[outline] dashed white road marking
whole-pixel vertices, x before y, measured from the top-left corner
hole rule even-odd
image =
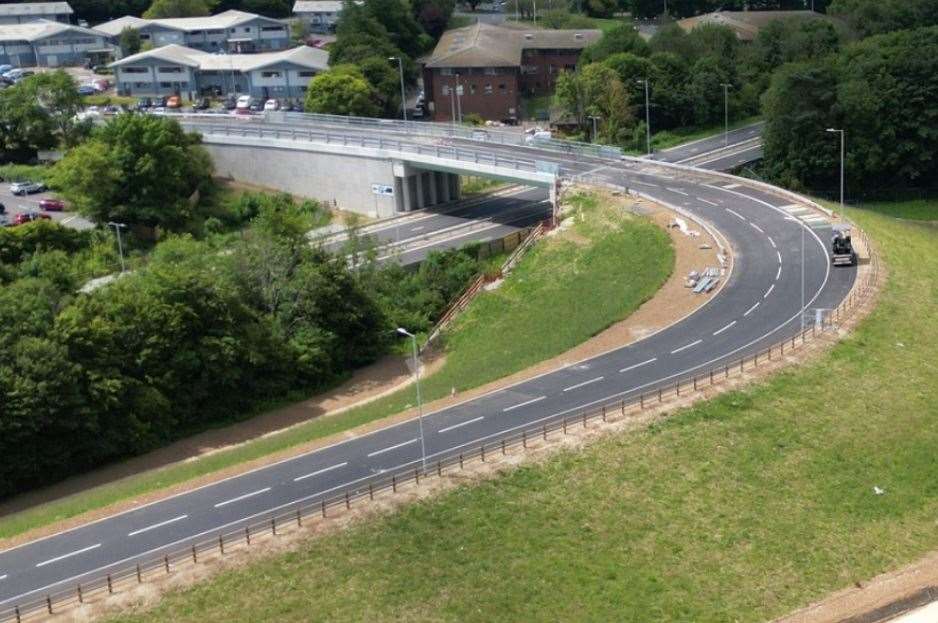
[[[763,298],[766,299],[772,292],[774,290],[775,284],[772,284],[765,293]]]
[[[747,316],[752,313],[755,309],[759,307],[760,303],[761,302],[756,302],[752,307],[743,314],[744,317]]]
[[[737,212],[729,208],[725,208],[727,212],[728,212],[740,219],[744,221],[748,220],[743,216]]]
[[[621,373],[627,372],[632,370],[649,364],[654,362],[658,359],[655,357],[640,363],[635,364],[619,370],[620,374]]]
[[[671,354],[675,354],[685,350],[693,347],[703,342],[702,338],[697,340],[686,345],[672,351],[671,350]]]
[[[752,227],[761,233],[765,233],[763,229],[761,227],[754,223],[750,223]]]
[[[657,188],[660,187],[656,184],[651,183],[638,180],[633,180],[633,183],[645,186]]]
[[[782,268],[781,265],[779,265],[775,279],[777,281],[779,280],[781,273]]]
[[[516,409],[532,404],[536,403],[545,399],[546,399],[546,396],[541,396],[536,398],[535,398],[503,409],[503,412],[507,412]]]
[[[736,319],[722,328],[718,330],[713,333],[714,336],[718,335],[724,332],[729,329],[737,323]]]
[[[37,568],[45,566],[79,554],[84,553],[98,548],[102,545],[99,543],[94,545],[60,556],[41,562],[35,565]]]
[[[688,196],[690,195],[686,192],[682,190],[669,187],[667,187],[667,190],[684,196]]]
[[[128,537],[130,537],[147,532],[154,529],[180,521],[187,518],[189,516],[184,514],[174,518],[133,531],[127,534]]]
[[[741,185],[733,183],[735,184],[731,184],[723,186],[723,188],[728,189],[732,189],[737,188]]]
[[[419,227],[415,227],[411,228],[411,231],[416,232],[423,230],[426,227],[422,226],[417,226]]]
[[[706,204],[717,207],[719,205],[718,204],[712,201],[699,197],[697,197],[697,200]]]
[[[258,495],[265,493],[271,490],[271,487],[268,487],[255,491],[215,504],[214,507],[217,508],[239,501]]]
[[[782,258],[780,252],[781,251],[777,251],[777,256],[779,264],[783,263],[782,262]]]
[[[568,392],[591,384],[599,381],[603,380],[604,376],[600,376],[593,379],[586,381],[580,383],[563,389],[563,392]]]
[[[4,580],[9,576],[5,574],[4,575],[0,575],[0,581]]]
[[[414,438],[407,441],[376,451],[372,452],[367,455],[369,458],[385,453],[389,452],[419,441],[419,438]]]
[[[303,480],[307,478],[313,477],[348,465],[347,461],[328,467],[294,478],[295,482]]]
[[[773,248],[777,248],[777,246],[774,240],[771,236],[768,236],[768,239],[770,243]]]
[[[443,428],[438,431],[440,433],[444,433],[478,422],[484,419],[484,416],[480,416],[475,418]]]

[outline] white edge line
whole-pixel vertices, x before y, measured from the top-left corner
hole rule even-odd
[[[738,218],[744,221],[748,220],[743,216],[730,208],[725,208],[726,211],[732,214]]]
[[[298,477],[293,479],[295,483],[296,482],[301,481],[307,478],[316,476],[348,465],[348,462],[343,462],[338,464],[315,471]]]
[[[5,574],[1,576],[0,577],[0,581],[4,580],[9,576]]]
[[[777,246],[774,240],[771,236],[768,236],[768,239],[770,243],[773,248],[777,248]]]
[[[388,447],[366,454],[369,458],[383,454],[397,449],[419,441],[419,438],[414,438],[407,441]]]
[[[782,258],[780,252],[781,251],[777,251],[777,255],[779,264],[783,263],[782,262]]]
[[[713,335],[716,336],[724,332],[734,326],[737,322],[738,321],[734,320],[722,328],[714,332]]]
[[[100,547],[102,543],[99,543],[94,545],[60,556],[38,563],[35,566],[38,568],[85,552],[93,550]]]
[[[267,487],[248,493],[244,494],[240,496],[215,504],[214,507],[217,508],[239,501],[270,491],[272,487]]]
[[[672,351],[671,350],[671,354],[675,354],[685,350],[693,347],[703,342],[702,338],[697,340],[686,345]]]
[[[658,359],[655,357],[640,363],[635,364],[619,370],[620,373],[623,373],[654,362]]]
[[[764,299],[768,297],[772,292],[774,289],[775,285],[773,282],[763,296]]]
[[[763,229],[758,225],[756,223],[750,222],[750,225],[755,229],[761,233],[765,233]]]
[[[536,403],[543,400],[547,398],[547,396],[542,396],[508,407],[503,409],[503,412],[507,412],[512,410]]]
[[[759,307],[760,303],[761,302],[757,302],[743,314],[744,317],[749,315],[751,313],[757,308]]]
[[[462,422],[440,429],[437,433],[444,433],[478,422],[484,420],[484,416],[480,416],[475,418]]]
[[[187,513],[174,518],[133,531],[127,534],[128,537],[130,537],[147,532],[148,531],[186,519],[188,517]]]
[[[777,273],[775,279],[777,282],[780,278],[782,268],[781,263],[778,267]]]
[[[603,375],[595,378],[566,388],[561,391],[568,392],[591,384],[600,381],[604,379]]]
[[[706,204],[716,207],[720,204],[718,204],[712,201],[705,199],[701,197],[697,197],[697,200]]]

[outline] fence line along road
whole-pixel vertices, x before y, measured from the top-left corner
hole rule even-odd
[[[419,463],[390,474],[379,474],[333,496],[313,502],[298,503],[241,528],[220,532],[209,538],[111,571],[0,611],[0,622],[5,623],[39,620],[92,601],[99,601],[114,593],[247,548],[251,545],[328,518],[336,512],[351,510],[352,505],[373,500],[379,495],[398,492],[400,488],[420,484],[421,480],[439,478],[452,471],[518,448],[527,449],[528,445],[559,433],[566,434],[575,427],[586,427],[597,420],[604,422],[621,420],[673,399],[688,396],[731,378],[738,378],[746,372],[799,350],[829,329],[835,328],[853,316],[878,288],[881,275],[880,260],[876,250],[863,230],[857,230],[868,251],[869,269],[864,279],[857,279],[847,296],[822,322],[756,352],[712,367],[701,373],[688,375],[627,400],[618,400],[571,415],[552,417],[459,452],[451,452],[428,463],[424,470]]]

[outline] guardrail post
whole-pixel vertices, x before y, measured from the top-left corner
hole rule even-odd
[[[80,583],[77,586],[77,595],[78,601],[81,605],[83,602],[83,595]]]
[[[583,427],[586,428],[587,426],[587,413],[585,412],[584,411],[582,420],[583,422]]]
[[[224,547],[224,542],[223,535],[219,534],[218,539],[220,554],[223,555],[225,554]]]
[[[171,573],[170,572],[170,568],[169,559],[168,555],[164,555],[164,567],[167,574]]]
[[[644,397],[644,393],[642,392],[640,395],[640,407],[643,411],[645,408]]]
[[[138,583],[142,583],[142,576],[141,567],[139,563],[136,566],[136,576],[138,580]]]
[[[246,544],[249,546],[251,543],[250,525],[245,527],[245,532]]]
[[[53,608],[51,598],[51,596],[47,595],[46,598],[46,603],[49,615],[53,614]]]
[[[437,461],[437,471],[438,477],[442,478],[442,461],[441,459]]]
[[[502,454],[505,455],[507,454],[506,449],[506,442],[504,438],[501,441],[501,446]]]
[[[728,378],[728,372],[729,364],[725,364],[724,366],[725,378],[729,379]]]
[[[302,511],[299,507],[296,512],[297,521],[297,525],[298,527],[302,527]]]
[[[625,403],[624,399],[622,400],[620,400],[620,411],[622,416],[625,416]]]
[[[698,389],[698,379],[697,375],[694,375],[693,380],[693,385],[694,391],[697,391]]]
[[[564,436],[565,435],[567,434],[567,421],[565,416],[562,420],[562,424]]]
[[[414,470],[414,474],[415,484],[419,485],[420,480],[419,479],[419,470],[415,466]]]
[[[16,620],[17,623],[21,623],[21,615],[19,606],[15,606],[14,609],[15,616]]]
[[[345,493],[345,501],[347,510],[350,509],[350,495],[348,490],[346,490]]]
[[[192,554],[193,562],[196,563],[198,562],[197,553],[197,549],[196,545],[192,545]]]
[[[482,462],[485,462],[485,444],[482,444],[481,447],[480,451],[481,459]]]
[[[464,470],[464,460],[463,455],[461,452],[459,455],[459,463],[461,471],[463,468]]]
[[[679,398],[680,396],[680,380],[677,380],[675,384],[676,390],[676,394]]]
[[[321,502],[321,513],[323,518],[326,518],[327,515],[326,510],[326,503],[324,498]]]
[[[369,483],[368,487],[369,489],[369,498],[370,500],[374,500],[374,498],[373,483]]]
[[[396,494],[396,475],[392,475],[392,492],[395,492]]]
[[[607,420],[606,408],[604,405],[602,408],[602,418],[603,422],[606,422]]]
[[[714,383],[714,371],[712,367],[710,370],[710,384],[713,385]]]
[[[542,428],[543,428],[543,440],[546,441],[547,441],[547,433],[548,433],[546,424],[544,424]]]
[[[527,449],[527,436],[526,431],[522,431],[522,444],[524,449]]]
[[[107,574],[106,578],[108,593],[111,594],[113,593],[113,587],[111,574]]]

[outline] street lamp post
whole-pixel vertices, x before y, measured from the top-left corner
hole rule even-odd
[[[728,146],[728,90],[732,85],[725,83],[720,83],[724,91],[724,111],[725,121],[724,144],[726,146]]]
[[[844,212],[844,204],[845,200],[844,196],[845,180],[845,130],[841,129],[828,128],[826,131],[832,133],[840,133],[840,204],[841,212]]]
[[[407,121],[406,108],[406,99],[404,79],[402,59],[399,57],[389,57],[388,61],[397,61],[399,68],[400,82],[402,102],[401,104],[402,112],[402,117],[404,121]]]
[[[463,119],[462,116],[461,101],[462,87],[459,80],[460,74],[456,72],[456,92],[457,114],[459,123],[462,124]]]
[[[595,143],[597,135],[597,120],[601,118],[597,116],[588,116],[587,118],[592,119],[592,142]]]
[[[411,338],[412,346],[414,372],[416,388],[416,392],[418,411],[418,424],[420,433],[421,449],[421,461],[423,470],[426,471],[426,450],[423,423],[422,402],[421,398],[419,366],[418,362],[416,336],[405,329],[398,327],[397,333]]]
[[[646,121],[646,144],[647,154],[650,156],[652,152],[651,147],[650,116],[649,80],[647,79],[638,79],[637,82],[644,85],[645,97]]]
[[[108,222],[108,226],[114,228],[116,233],[118,243],[121,268],[121,273],[125,272],[125,265],[123,253],[122,242],[120,230],[122,229],[126,229],[127,225],[123,223],[113,222]]]

